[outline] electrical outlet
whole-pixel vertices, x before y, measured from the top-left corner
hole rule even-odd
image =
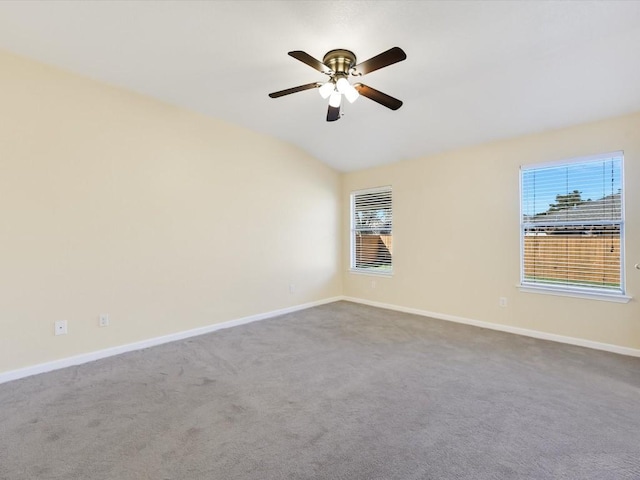
[[[505,297],[499,297],[499,306],[502,307],[507,307],[507,298]]]
[[[59,335],[64,335],[68,333],[67,326],[67,321],[65,320],[59,320],[61,321],[56,321],[54,324],[54,332],[56,336]]]
[[[107,314],[100,314],[99,319],[99,326],[101,327],[105,327],[109,326],[109,315]]]
[[[294,294],[295,292],[295,285],[293,284],[289,284],[289,290],[290,294]]]
[[[371,288],[374,289],[376,288],[376,282],[377,281],[373,280],[371,282]]]

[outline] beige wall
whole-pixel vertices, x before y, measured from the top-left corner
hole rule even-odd
[[[343,272],[344,295],[427,311],[633,348],[640,349],[640,271],[633,268],[635,263],[640,263],[640,130],[640,113],[606,121],[469,148],[344,175],[343,180],[343,231],[348,232],[349,193],[353,190],[392,184],[394,208],[394,274],[392,278],[376,277]],[[626,266],[627,293],[634,299],[627,304],[519,292],[516,286],[519,281],[519,166],[608,152],[625,151],[626,227]],[[348,234],[343,235],[343,259],[346,271],[349,257]],[[500,296],[508,297],[508,307],[500,308],[497,302]]]
[[[340,246],[340,175],[298,149],[283,142],[128,92],[0,52],[0,372],[339,295],[341,291]],[[53,322],[64,318],[69,322],[69,335],[53,337]],[[98,328],[98,314],[110,313],[111,327]],[[289,283],[295,283],[296,293],[289,294]]]
[[[632,267],[640,258],[640,114],[394,164],[342,176],[296,148],[275,139],[11,55],[0,53],[0,354],[0,372],[345,294],[373,301],[640,349],[640,272]],[[518,165],[618,150],[625,150],[627,290],[634,299],[627,305],[519,292]],[[394,195],[394,275],[390,278],[348,274],[348,197],[351,190],[392,184]],[[54,337],[53,322],[64,318],[69,322],[69,335]],[[97,325],[99,313],[110,313],[111,327],[101,328]],[[508,308],[497,307],[500,295],[508,298]],[[289,283],[296,284],[296,293],[289,294]]]

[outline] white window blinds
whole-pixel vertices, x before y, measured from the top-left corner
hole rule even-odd
[[[392,254],[393,250],[392,241],[392,192],[391,187],[378,188],[353,192],[351,196],[351,270],[364,271],[371,273],[390,274],[392,270]]]
[[[624,294],[623,273],[623,185],[622,172],[623,156],[622,152],[546,166],[521,167],[521,285],[540,285],[562,289],[605,290],[614,293]]]

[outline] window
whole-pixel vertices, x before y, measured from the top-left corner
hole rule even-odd
[[[390,186],[360,191],[351,193],[351,270],[355,271],[379,274],[392,274],[392,191]]]
[[[624,295],[623,254],[624,250],[623,167],[623,152],[608,154],[547,165],[521,167],[521,286],[548,289],[592,296]]]

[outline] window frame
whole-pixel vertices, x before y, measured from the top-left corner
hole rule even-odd
[[[357,230],[355,226],[355,218],[356,196],[365,194],[387,192],[390,194],[391,216],[391,236],[393,239],[393,190],[391,185],[355,190],[350,193],[350,243],[349,273],[388,277],[393,276],[393,254],[391,257],[391,264],[389,269],[377,271],[372,268],[356,267],[356,236]]]
[[[522,291],[528,293],[538,293],[609,301],[621,303],[628,303],[632,298],[626,294],[625,269],[625,196],[624,151],[616,151],[607,153],[525,165],[521,165],[519,171],[519,205],[520,277],[518,288]],[[613,290],[574,284],[561,284],[526,282],[525,277],[525,233],[526,227],[523,208],[524,200],[524,193],[523,182],[524,172],[532,170],[590,163],[620,157],[620,220],[614,223],[620,227],[619,239],[620,245],[620,283],[619,290]],[[567,221],[567,225],[572,222]]]

